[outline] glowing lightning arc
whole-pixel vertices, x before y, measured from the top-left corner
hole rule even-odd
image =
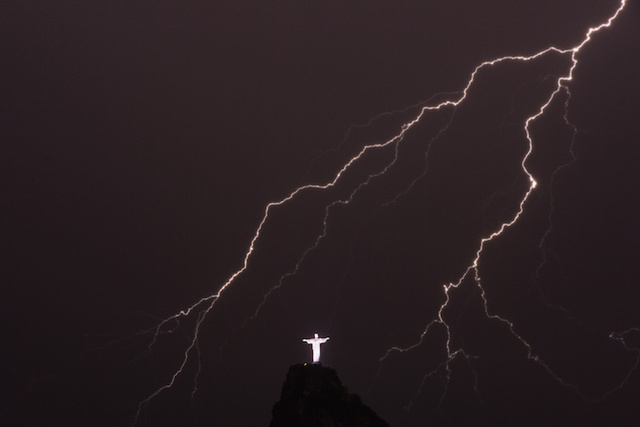
[[[172,387],[189,361],[193,352],[198,350],[199,331],[204,321],[224,293],[248,268],[257,243],[274,209],[286,204],[303,193],[311,191],[326,191],[336,187],[347,171],[372,151],[395,146],[395,153],[392,159],[377,171],[369,174],[367,178],[353,189],[346,198],[333,201],[325,207],[324,227],[311,246],[302,254],[292,271],[282,276],[277,285],[267,292],[251,318],[255,317],[266,300],[273,291],[282,285],[284,278],[296,274],[300,265],[310,251],[316,248],[320,240],[324,238],[327,232],[327,221],[331,208],[337,205],[347,205],[352,201],[357,192],[366,186],[374,178],[384,174],[393,166],[398,158],[398,146],[408,131],[421,121],[425,114],[447,108],[456,108],[464,102],[480,71],[504,62],[526,62],[534,60],[550,53],[554,53],[570,57],[571,64],[566,74],[557,78],[554,90],[534,114],[526,119],[524,127],[528,148],[520,163],[522,171],[528,176],[529,186],[520,201],[516,214],[509,220],[503,223],[494,231],[480,240],[474,257],[466,269],[457,281],[443,285],[444,301],[438,310],[437,317],[428,323],[415,343],[407,347],[391,347],[380,359],[380,367],[391,353],[409,351],[420,346],[433,325],[439,324],[445,328],[447,335],[446,347],[447,353],[445,368],[449,373],[449,362],[461,354],[469,358],[461,349],[452,349],[450,330],[442,314],[450,300],[449,290],[460,286],[464,280],[471,276],[480,290],[484,306],[484,313],[489,318],[498,320],[506,324],[513,335],[526,347],[528,357],[540,364],[558,380],[564,383],[533,351],[527,341],[515,332],[514,326],[509,320],[490,313],[478,269],[481,257],[486,244],[501,235],[518,221],[525,209],[525,205],[537,185],[535,178],[525,166],[533,151],[534,144],[530,130],[531,124],[544,115],[550,104],[563,92],[569,93],[568,83],[572,81],[574,71],[578,65],[578,55],[596,33],[605,28],[609,28],[626,6],[627,0],[621,0],[617,9],[607,21],[596,27],[589,28],[581,42],[577,46],[567,49],[561,49],[553,46],[528,56],[506,56],[483,62],[473,69],[463,90],[454,94],[458,97],[431,105],[423,104],[416,116],[402,125],[398,133],[386,141],[364,146],[337,171],[331,180],[323,184],[311,184],[300,186],[280,200],[268,203],[264,209],[262,217],[248,246],[241,265],[219,288],[215,293],[201,299],[194,304],[159,323],[153,330],[154,335],[150,347],[154,345],[162,331],[168,325],[195,314],[196,318],[193,335],[184,351],[181,363],[167,383],[159,388],[139,403],[133,424],[136,425],[143,409],[153,399],[165,390]],[[611,339],[624,343],[624,333],[611,335]],[[435,139],[445,130],[441,130]]]
[[[449,327],[443,317],[443,312],[450,300],[449,291],[453,288],[458,288],[469,275],[473,272],[473,279],[480,290],[485,315],[489,318],[500,321],[507,325],[512,335],[518,339],[527,350],[527,357],[539,364],[563,385],[572,389],[585,398],[575,385],[566,383],[546,364],[534,353],[530,344],[515,331],[513,323],[507,319],[489,312],[487,301],[479,272],[479,263],[486,244],[502,235],[504,231],[512,226],[519,220],[525,209],[525,205],[530,196],[537,186],[537,181],[527,168],[526,163],[533,151],[534,144],[530,129],[531,124],[543,115],[558,94],[564,91],[569,95],[571,94],[567,85],[573,78],[574,71],[578,65],[577,55],[581,50],[591,39],[592,35],[601,30],[610,27],[626,5],[626,0],[621,0],[620,4],[613,15],[604,23],[596,27],[590,27],[581,43],[571,49],[559,49],[555,47],[550,47],[531,56],[508,56],[485,62],[476,67],[465,89],[463,97],[455,103],[456,106],[462,101],[473,82],[478,71],[487,66],[492,66],[504,61],[530,61],[552,51],[564,55],[570,55],[571,65],[566,75],[557,78],[555,89],[548,98],[539,108],[536,113],[526,119],[524,129],[528,145],[528,149],[521,162],[522,171],[527,175],[530,185],[521,200],[516,214],[508,221],[501,224],[496,231],[481,239],[477,250],[473,259],[457,282],[447,284],[443,286],[445,298],[438,311],[437,318],[427,324],[420,336],[418,341],[408,347],[400,347],[396,346],[389,348],[379,360],[380,365],[394,352],[404,352],[412,350],[420,346],[433,325],[438,324],[444,326],[447,338],[446,342],[447,358],[445,362],[445,368],[449,373],[449,363],[461,353],[466,359],[470,357],[461,349],[451,350],[451,333]],[[640,352],[627,346],[621,334],[612,333],[610,338],[621,342],[628,351],[636,353],[637,357],[635,362],[628,373],[625,382],[640,363]],[[601,399],[623,386],[620,384],[613,389],[605,392]],[[565,123],[575,129],[567,119],[566,110],[568,106],[568,100],[565,104]],[[435,372],[435,370],[426,374],[420,387],[424,384],[424,380]],[[416,395],[408,407],[412,405]]]

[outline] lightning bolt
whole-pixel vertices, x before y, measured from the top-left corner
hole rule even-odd
[[[434,370],[426,374],[419,387],[417,393],[406,407],[410,409],[421,390],[427,378],[444,369],[447,380],[442,399],[445,395],[451,370],[450,363],[461,356],[468,361],[476,357],[460,348],[454,348],[451,328],[447,322],[445,313],[451,301],[453,291],[468,283],[478,286],[485,316],[489,319],[502,323],[526,350],[527,358],[543,367],[556,380],[580,393],[578,388],[564,381],[537,355],[532,346],[517,330],[513,322],[490,311],[479,268],[486,245],[497,239],[518,222],[525,211],[527,202],[539,183],[527,167],[527,162],[534,151],[534,139],[531,133],[531,125],[546,114],[551,104],[565,94],[564,121],[575,133],[576,129],[567,118],[570,96],[569,86],[579,63],[578,55],[598,32],[610,27],[626,6],[627,0],[621,0],[615,12],[603,24],[588,29],[580,43],[573,47],[564,49],[553,46],[527,56],[521,55],[505,56],[483,62],[473,69],[463,89],[458,92],[435,95],[429,100],[400,111],[383,113],[361,126],[367,126],[382,116],[418,109],[414,117],[402,124],[397,132],[390,139],[365,145],[344,163],[327,182],[320,184],[308,184],[300,186],[281,199],[267,204],[246,250],[240,267],[228,277],[215,293],[202,298],[189,307],[159,322],[156,327],[149,331],[153,335],[148,350],[153,349],[162,334],[175,329],[183,319],[194,319],[192,335],[182,354],[180,363],[166,383],[149,395],[138,405],[133,424],[137,424],[144,409],[154,398],[174,385],[190,361],[195,357],[200,373],[199,338],[202,325],[226,292],[249,268],[264,230],[275,211],[304,195],[321,193],[330,198],[323,211],[321,230],[301,254],[290,270],[281,276],[277,283],[266,292],[252,315],[246,318],[244,324],[256,318],[271,295],[283,286],[288,279],[296,275],[309,254],[317,248],[328,233],[328,221],[333,210],[349,205],[364,188],[396,166],[399,158],[399,148],[408,133],[430,113],[453,111],[449,117],[428,143],[424,153],[425,165],[423,172],[417,176],[387,204],[395,203],[401,197],[410,192],[418,180],[427,174],[430,149],[449,128],[457,108],[464,103],[480,72],[504,63],[522,63],[531,62],[548,55],[555,55],[568,58],[570,64],[564,74],[555,78],[555,84],[550,94],[530,117],[524,121],[523,130],[528,147],[519,164],[528,181],[528,186],[520,200],[515,215],[501,224],[492,232],[480,239],[472,259],[457,280],[442,285],[444,300],[440,306],[434,319],[428,322],[415,342],[411,345],[390,347],[379,359],[378,374],[391,354],[409,352],[423,345],[428,334],[436,327],[444,329],[446,338],[445,342],[446,360]],[[610,339],[618,343],[628,351],[636,353],[637,357],[633,370],[637,368],[640,361],[640,351],[627,345],[625,337],[630,331],[611,333]],[[349,183],[345,176],[353,172],[357,164],[366,170],[364,178],[354,185]],[[367,162],[375,153],[384,154],[386,159],[381,166],[374,167],[368,166]],[[550,227],[540,240],[540,248],[544,254],[544,242],[549,232]],[[444,96],[449,97],[443,101],[432,103],[432,99],[440,99]],[[197,390],[197,373],[193,393]],[[604,397],[615,390],[604,392]],[[350,128],[345,138],[349,138]]]
[[[480,240],[475,256],[464,272],[457,281],[443,285],[444,301],[440,306],[436,318],[428,323],[416,342],[406,347],[394,346],[388,349],[379,360],[379,368],[373,382],[379,374],[383,364],[391,354],[408,352],[421,346],[424,342],[425,338],[435,325],[441,325],[446,330],[446,360],[439,366],[425,375],[416,393],[405,409],[409,411],[427,379],[444,368],[446,372],[446,382],[440,402],[444,399],[448,386],[450,370],[449,363],[460,356],[468,360],[473,357],[460,348],[453,349],[451,341],[452,337],[451,330],[444,317],[444,311],[449,305],[451,291],[461,286],[466,279],[472,276],[473,281],[480,291],[485,316],[490,319],[499,321],[507,326],[510,332],[526,349],[528,359],[540,365],[556,380],[563,385],[572,389],[582,397],[592,401],[601,401],[614,392],[622,388],[640,363],[640,350],[629,346],[623,337],[636,329],[610,333],[610,339],[618,341],[629,352],[636,354],[636,359],[621,383],[610,389],[605,391],[597,399],[590,399],[581,392],[578,387],[565,381],[546,363],[534,351],[530,343],[517,333],[513,322],[498,315],[490,313],[488,303],[479,270],[480,261],[486,244],[500,237],[508,229],[518,222],[525,210],[525,205],[538,184],[533,175],[527,168],[526,164],[534,149],[534,141],[530,130],[532,123],[544,115],[551,104],[562,92],[567,95],[564,105],[564,123],[573,130],[570,147],[571,160],[557,168],[551,175],[551,183],[557,173],[575,160],[573,145],[577,128],[569,121],[567,113],[571,94],[568,84],[573,80],[574,71],[579,65],[578,54],[591,40],[593,35],[602,30],[610,27],[626,6],[627,0],[621,0],[619,6],[607,21],[596,27],[589,28],[582,41],[574,47],[567,49],[560,49],[556,47],[550,47],[531,56],[507,56],[484,62],[475,68],[460,99],[452,103],[456,107],[465,99],[469,88],[473,85],[477,73],[483,68],[493,66],[506,61],[518,61],[527,62],[552,52],[570,56],[571,64],[566,74],[557,78],[554,90],[536,112],[525,120],[524,129],[528,145],[528,149],[521,162],[521,168],[528,178],[529,186],[521,200],[516,214],[508,221],[503,223],[494,231]],[[536,277],[545,262],[543,245],[551,230],[550,226],[543,235],[539,245],[543,255],[543,260],[536,271]],[[448,104],[446,102],[435,107],[436,110]],[[549,219],[551,225],[551,211]]]

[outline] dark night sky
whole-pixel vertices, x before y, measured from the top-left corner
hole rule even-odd
[[[166,323],[150,350],[154,328],[162,321],[217,291],[241,265],[268,203],[285,198],[300,185],[326,183],[365,145],[387,141],[418,113],[418,104],[441,92],[432,102],[458,97],[477,64],[506,55],[530,55],[552,45],[565,50],[580,43],[589,27],[605,22],[620,4],[615,0],[444,0],[399,2],[312,0],[262,1],[99,0],[43,2],[24,0],[0,5],[0,259],[3,389],[0,424],[8,426],[130,426],[140,402],[171,379],[194,335],[195,315]],[[266,426],[289,365],[309,360],[311,348],[300,341],[316,332],[332,337],[323,347],[323,363],[336,369],[345,385],[394,426],[457,425],[639,425],[640,370],[635,370],[640,347],[639,279],[640,205],[640,1],[631,0],[610,29],[600,31],[579,53],[567,115],[577,132],[563,122],[565,95],[561,93],[531,128],[535,148],[525,164],[538,182],[517,224],[484,247],[479,270],[489,312],[512,321],[514,335],[505,323],[486,317],[479,287],[470,276],[454,289],[442,314],[451,331],[450,347],[465,351],[447,365],[445,328],[436,324],[418,347],[378,362],[389,348],[413,346],[445,301],[443,285],[460,280],[483,238],[513,218],[529,184],[520,164],[527,151],[523,122],[540,108],[569,66],[568,56],[550,54],[530,62],[508,62],[480,71],[463,105],[430,113],[401,140],[393,167],[361,188],[351,202],[330,207],[324,239],[303,257],[322,232],[326,207],[350,193],[393,160],[395,145],[371,152],[351,167],[333,189],[304,191],[289,203],[272,208],[244,273],[227,288],[201,325],[198,345],[175,384],[141,409],[139,426]],[[245,321],[278,282],[256,318]],[[519,335],[545,364],[530,359]],[[197,393],[192,397],[198,360]]]

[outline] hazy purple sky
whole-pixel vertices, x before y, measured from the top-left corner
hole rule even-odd
[[[307,184],[326,184],[364,146],[388,141],[426,105],[459,98],[475,66],[504,55],[531,55],[552,45],[564,50],[579,45],[589,27],[605,22],[619,6],[618,0],[350,1],[316,0],[261,1],[21,1],[0,5],[0,242],[3,389],[10,395],[0,409],[0,424],[10,426],[71,425],[130,426],[140,402],[171,379],[193,337],[197,313],[166,323],[149,351],[156,325],[215,292],[240,268],[267,206]],[[271,209],[244,272],[228,287],[201,324],[198,345],[175,384],[141,409],[140,426],[266,426],[289,365],[310,360],[311,349],[300,340],[317,333],[332,339],[322,347],[323,363],[336,369],[345,386],[394,426],[455,425],[633,425],[640,422],[638,403],[640,331],[638,263],[640,256],[640,121],[640,4],[631,0],[611,28],[597,33],[579,53],[566,115],[576,130],[564,123],[564,91],[529,128],[535,145],[525,165],[538,183],[517,223],[485,246],[478,267],[489,313],[512,323],[487,318],[480,289],[471,272],[446,302],[443,286],[459,280],[473,261],[481,240],[513,218],[530,184],[521,164],[528,148],[523,125],[552,94],[556,80],[570,68],[569,55],[549,54],[530,62],[507,62],[480,70],[463,104],[424,114],[399,143],[365,153],[330,190],[305,190],[289,202]],[[435,325],[417,348],[381,359],[390,348],[416,345],[427,324],[440,314],[448,326]],[[245,321],[278,283],[255,318]],[[447,363],[447,340],[451,351],[464,351]],[[198,361],[197,393],[192,397]]]

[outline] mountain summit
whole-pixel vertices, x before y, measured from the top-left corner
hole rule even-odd
[[[284,382],[280,399],[273,407],[270,427],[389,427],[388,423],[378,417],[372,409],[362,403],[358,395],[348,393],[347,388],[342,385],[335,370],[321,365],[322,364],[297,364],[290,367]]]

